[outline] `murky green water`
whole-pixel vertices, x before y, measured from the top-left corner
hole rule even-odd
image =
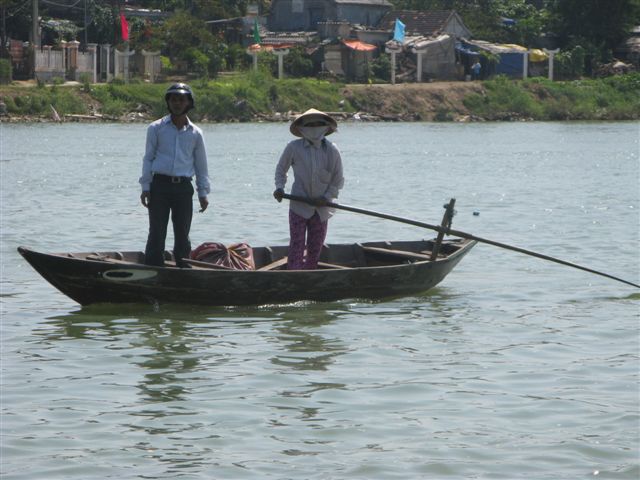
[[[636,479],[639,475],[639,290],[590,274],[479,244],[438,288],[422,296],[376,302],[305,303],[257,308],[192,308],[177,306],[104,306],[81,309],[38,276],[15,252],[19,244],[47,251],[142,249],[146,238],[146,212],[139,202],[138,183],[145,125],[40,125],[0,125],[2,421],[1,476],[7,479],[389,479],[492,478],[562,479],[593,478]],[[344,155],[346,183],[340,202],[436,224],[441,220],[443,203],[457,198],[454,228],[556,256],[640,283],[640,131],[637,123],[518,124],[345,124],[334,137]],[[274,162],[290,137],[286,124],[205,125],[213,189],[210,211],[194,216],[192,243],[245,241],[253,245],[287,243],[287,206],[271,199]],[[430,231],[340,211],[330,224],[328,242],[430,238]]]

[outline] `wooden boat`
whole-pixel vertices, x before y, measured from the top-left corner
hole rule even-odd
[[[218,306],[281,304],[303,300],[320,301],[333,301],[343,299],[377,299],[421,293],[433,287],[443,280],[477,242],[466,239],[452,239],[440,243],[435,240],[355,243],[324,245],[318,270],[286,270],[287,246],[261,247],[253,248],[255,270],[232,270],[201,262],[192,261],[193,269],[177,268],[169,261],[165,267],[146,266],[142,263],[144,256],[142,252],[130,252],[42,253],[23,247],[18,248],[19,253],[49,282],[64,294],[82,305],[98,303],[130,303],[135,302],[195,304]],[[432,260],[432,252],[438,243],[436,258]]]

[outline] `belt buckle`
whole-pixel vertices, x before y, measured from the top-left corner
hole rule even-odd
[[[178,176],[173,176],[171,177],[171,181],[173,184],[177,184],[182,182],[182,178]]]

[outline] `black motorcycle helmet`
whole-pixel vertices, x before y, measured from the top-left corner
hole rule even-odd
[[[195,105],[194,104],[194,96],[192,90],[190,86],[184,83],[175,83],[169,87],[166,91],[165,96],[165,100],[168,108],[168,101],[169,95],[174,94],[180,94],[187,95],[189,99],[189,106],[187,111],[193,109]]]

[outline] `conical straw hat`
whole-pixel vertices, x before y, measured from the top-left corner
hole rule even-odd
[[[298,137],[303,137],[299,130],[299,127],[303,126],[307,123],[311,123],[320,120],[325,122],[329,127],[329,129],[325,135],[325,136],[329,135],[337,130],[337,121],[329,115],[316,109],[311,108],[295,118],[291,124],[290,129],[292,134]]]

